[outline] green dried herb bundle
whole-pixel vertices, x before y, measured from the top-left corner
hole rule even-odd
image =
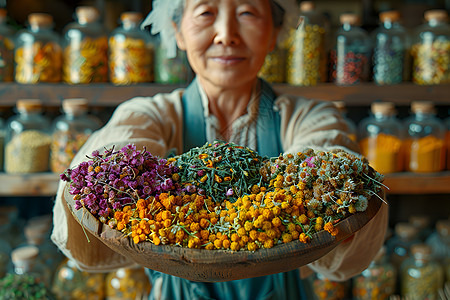
[[[185,183],[185,188],[188,193],[195,193],[211,196],[215,202],[220,202],[224,200],[228,200],[232,202],[246,193],[249,193],[252,185],[265,185],[261,182],[260,169],[263,163],[264,159],[254,151],[247,147],[239,146],[232,143],[216,142],[206,144],[201,147],[194,148],[187,152],[173,158],[175,165],[179,168],[180,182]]]

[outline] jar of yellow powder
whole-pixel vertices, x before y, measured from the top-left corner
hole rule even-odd
[[[445,166],[445,128],[442,121],[436,115],[436,111],[433,102],[429,101],[416,101],[411,104],[412,115],[405,121],[408,135],[405,144],[405,166],[408,171],[417,172],[435,172],[442,171]]]
[[[403,158],[402,147],[404,136],[404,127],[397,117],[395,106],[392,102],[374,102],[371,106],[371,115],[360,122],[359,127],[359,141],[361,152],[369,161],[373,168],[382,173],[388,173],[399,172],[403,170]]]

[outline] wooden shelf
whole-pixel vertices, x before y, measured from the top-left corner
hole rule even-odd
[[[21,174],[12,174],[0,173],[0,196],[6,197],[27,196],[55,196],[59,182],[59,174],[49,172],[45,173]]]
[[[84,97],[88,99],[92,106],[115,106],[133,97],[140,96],[152,96],[158,93],[171,91],[177,88],[183,87],[186,85],[168,85],[151,83],[128,86],[115,86],[109,83],[84,85],[50,84],[42,83],[34,85],[26,85],[14,83],[0,83],[0,106],[14,106],[18,98],[40,98],[47,106],[60,106],[63,99],[70,98]],[[409,83],[387,86],[378,86],[372,83],[368,83],[352,86],[337,86],[332,83],[324,83],[316,86],[304,87],[298,87],[285,84],[274,84],[274,88],[279,92],[310,98],[332,101],[337,100],[344,100],[348,106],[364,106],[369,105],[376,100],[392,101],[399,105],[407,105],[416,100],[432,100],[437,105],[450,105],[450,99],[448,95],[450,85],[421,86]]]
[[[390,174],[386,174],[384,183],[389,189],[386,193],[395,194],[450,194],[450,171],[445,171],[443,172],[421,174],[405,172]]]
[[[384,183],[389,189],[386,193],[391,194],[450,194],[450,171],[428,174],[418,174],[405,172],[392,174],[387,174]],[[52,173],[40,173],[20,175],[16,175],[0,173],[0,182],[2,183],[0,187],[0,196],[55,196],[59,181],[59,175]]]

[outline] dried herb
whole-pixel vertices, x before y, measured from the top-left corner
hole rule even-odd
[[[211,196],[216,203],[226,199],[233,202],[244,194],[249,193],[252,186],[262,184],[260,173],[260,169],[264,159],[254,151],[247,147],[243,147],[232,143],[227,143],[216,141],[213,143],[207,143],[201,147],[194,148],[187,152],[174,158],[174,163],[179,169],[180,180],[185,186],[185,190],[191,193],[196,193]]]

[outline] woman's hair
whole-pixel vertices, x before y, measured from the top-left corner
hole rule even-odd
[[[161,39],[162,46],[167,50],[166,54],[168,58],[172,58],[176,56],[176,47],[175,30],[172,25],[172,21],[179,26],[183,13],[185,4],[185,0],[153,0],[153,9],[140,26],[143,30],[146,26],[151,26],[151,33],[154,35],[159,34]],[[296,0],[270,0],[270,4],[272,13],[273,23],[276,28],[281,28],[278,39],[278,43],[282,42],[286,39],[288,34],[291,29],[298,25],[299,12]]]

